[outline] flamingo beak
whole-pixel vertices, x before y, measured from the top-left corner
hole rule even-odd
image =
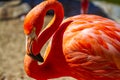
[[[28,55],[35,60],[40,61],[38,62],[43,62],[44,61],[41,55],[40,56],[40,52],[38,55],[34,55],[31,53]]]
[[[43,62],[44,60],[42,56],[41,56],[39,52],[37,55],[35,55],[33,54],[32,49],[32,45],[35,40],[36,40],[36,36],[34,32],[30,32],[32,33],[26,37],[26,47],[27,55],[28,55],[35,60],[40,61],[38,62]]]

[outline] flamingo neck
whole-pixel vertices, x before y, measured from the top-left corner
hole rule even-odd
[[[37,40],[33,42],[32,47],[32,53],[33,51],[34,55],[37,55],[40,51],[42,47],[49,38],[54,34],[51,47],[49,52],[48,53],[46,60],[41,64],[39,66],[38,62],[27,55],[25,56],[24,63],[25,70],[26,72],[29,76],[39,80],[45,80],[49,78],[53,78],[65,75],[69,74],[67,73],[70,73],[65,70],[69,68],[68,67],[65,60],[62,50],[62,36],[65,29],[64,28],[71,22],[66,23],[65,26],[64,25],[62,30],[62,26],[60,30],[58,29],[60,24],[61,24],[63,18],[63,14],[64,16],[62,5],[57,1],[53,0],[49,1],[50,0],[46,1],[45,1],[33,9],[29,14],[30,16],[34,14],[32,21],[34,26],[35,26],[36,30],[37,38]],[[43,23],[44,16],[45,16],[47,11],[52,9],[53,10],[55,14],[52,20],[44,30],[40,33],[41,27]],[[60,32],[58,33],[56,35],[56,32]],[[60,36],[59,38],[57,37]],[[58,43],[60,44],[57,44]]]
[[[35,20],[35,24],[34,24],[36,27],[36,33],[38,36],[37,41],[34,41],[33,45],[33,49],[32,50],[35,56],[36,55],[40,52],[40,51],[42,47],[45,43],[52,35],[58,28],[62,21],[64,16],[64,11],[62,6],[58,1],[54,0],[49,1],[49,0],[48,1],[44,1],[44,2],[37,6],[38,11],[41,11],[36,14],[40,16]],[[45,16],[48,10],[49,11],[50,10],[53,10],[54,12],[54,17],[53,18],[43,31],[40,32],[44,19]]]
[[[56,30],[56,31],[53,36],[52,39],[51,43],[51,47],[49,51],[46,59],[45,62],[39,65],[37,61],[31,58],[30,56],[26,55],[25,54],[24,64],[25,64],[24,66],[26,71],[29,76],[34,78],[38,80],[46,80],[51,78],[55,78],[63,76],[72,76],[71,72],[69,71],[71,71],[69,67],[66,62],[65,58],[63,54],[63,50],[62,46],[63,40],[62,42],[63,38],[63,34],[68,25],[73,21],[69,21],[64,23]]]
[[[82,14],[86,14],[88,12],[89,0],[81,0],[81,12]]]

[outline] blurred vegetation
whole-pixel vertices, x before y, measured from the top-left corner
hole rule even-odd
[[[120,0],[97,0],[100,1],[104,1],[115,4],[119,4],[120,6]],[[94,1],[96,0],[92,0]]]

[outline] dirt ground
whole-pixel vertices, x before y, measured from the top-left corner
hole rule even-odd
[[[23,31],[23,21],[20,21],[20,19],[14,19],[16,20],[0,21],[0,80],[30,80],[30,78],[28,78],[23,69],[23,62],[25,51],[25,37]]]
[[[25,52],[25,36],[23,30],[23,21],[22,21],[19,19],[11,19],[13,20],[8,20],[0,21],[0,80],[32,80],[34,79],[30,78],[25,74],[23,66],[24,65],[23,63]],[[67,78],[61,78],[57,79],[54,80],[73,80],[75,79]],[[45,19],[46,23],[45,24],[51,19],[50,17],[46,17]],[[43,50],[44,52],[44,49]]]

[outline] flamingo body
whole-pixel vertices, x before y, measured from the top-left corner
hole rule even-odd
[[[94,15],[83,14],[70,17],[62,21],[63,17],[63,12],[61,13],[58,11],[63,11],[60,3],[58,1],[54,0],[48,0],[39,5],[32,10],[27,16],[25,20],[24,27],[24,31],[27,36],[27,54],[25,55],[24,64],[25,70],[26,72],[29,76],[38,80],[45,80],[58,77],[65,76],[71,76],[79,80],[119,80],[120,78],[120,24],[116,23],[116,22],[109,19]],[[45,15],[46,11],[47,11],[52,8],[54,9],[55,13],[55,15],[52,21],[42,32],[40,32],[43,23],[43,19]],[[31,55],[36,58],[36,55],[38,55],[41,49],[44,44],[51,36],[53,36],[52,37],[44,55],[44,61],[42,64],[38,64],[38,61],[34,59],[29,55],[33,54]],[[56,8],[54,8],[55,6],[59,7],[59,10]]]
[[[63,51],[67,62],[70,67],[71,67],[74,74],[78,75],[78,77],[82,77],[86,80],[119,80],[120,78],[120,39],[120,25],[113,21],[99,16],[93,15],[89,15],[84,14],[72,17],[71,17],[65,20],[66,21],[73,20],[73,21],[67,28],[64,34],[63,41]],[[87,76],[89,77],[86,77]]]

